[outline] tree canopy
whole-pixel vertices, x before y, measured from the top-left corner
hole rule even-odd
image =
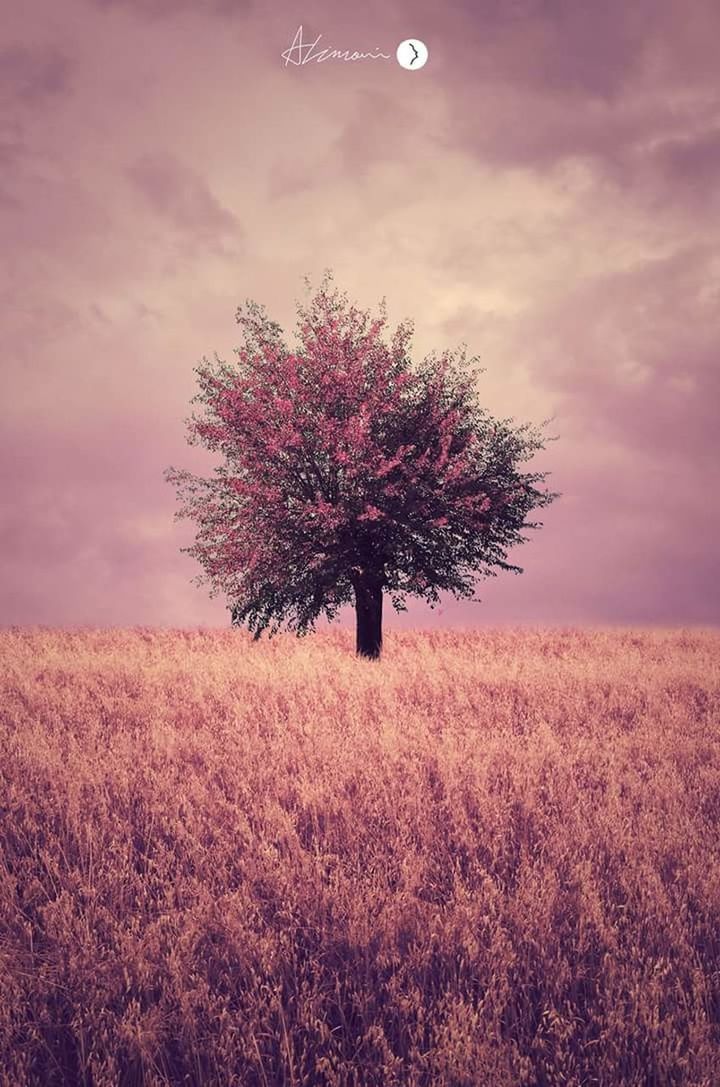
[[[501,570],[522,571],[507,559],[509,550],[526,539],[522,531],[539,526],[527,517],[557,497],[543,486],[546,474],[521,469],[545,443],[541,428],[492,418],[478,403],[477,358],[468,359],[465,348],[428,356],[416,365],[410,358],[413,323],[404,320],[390,334],[384,299],[376,316],[350,303],[328,272],[309,301],[297,304],[297,344],[286,346],[280,326],[253,300],[236,311],[244,341],[232,363],[204,358],[196,368],[200,390],[192,401],[202,407],[187,420],[189,443],[199,443],[222,458],[209,479],[171,468],[166,473],[182,501],[177,516],[193,518],[199,527],[194,544],[185,550],[203,566],[200,580],[228,598],[233,624],[244,624],[257,636],[283,627],[305,634],[322,614],[332,620],[343,605],[354,602],[358,611],[358,651],[372,657],[380,655],[382,594],[400,611],[410,595],[436,604],[442,592],[473,598],[477,580]]]

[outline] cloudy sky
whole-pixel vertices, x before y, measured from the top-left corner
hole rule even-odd
[[[553,441],[541,461],[564,496],[544,514],[545,527],[513,556],[526,570],[483,583],[481,605],[446,601],[440,613],[418,604],[403,621],[415,624],[716,623],[720,617],[718,578],[720,401],[720,6],[713,0],[494,0],[351,5],[240,0],[32,0],[7,7],[0,29],[0,301],[3,337],[0,365],[0,623],[226,625],[224,603],[191,583],[199,568],[178,549],[192,541],[192,526],[174,522],[175,494],[161,476],[166,466],[207,466],[207,457],[185,445],[184,421],[195,389],[193,367],[203,354],[229,357],[238,340],[235,309],[254,297],[291,333],[305,273],[317,283],[325,267],[360,304],[373,307],[385,294],[391,321],[414,317],[416,355],[466,343],[485,368],[480,387],[491,412],[536,422],[553,415]],[[389,53],[390,59],[289,64],[282,58],[300,27],[318,47]],[[431,55],[423,70],[407,73],[394,60],[397,43],[411,36],[426,41]]]

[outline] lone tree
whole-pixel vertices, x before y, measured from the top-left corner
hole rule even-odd
[[[200,390],[193,400],[205,409],[187,420],[189,444],[201,444],[225,458],[209,480],[172,467],[165,473],[183,502],[176,516],[193,518],[199,527],[194,546],[184,549],[205,568],[198,580],[227,595],[233,624],[246,624],[257,640],[265,629],[275,634],[284,623],[299,634],[309,631],[322,613],[332,620],[342,605],[355,601],[358,654],[375,659],[381,654],[383,593],[399,612],[410,594],[437,603],[441,591],[472,598],[476,579],[500,569],[523,572],[507,561],[507,549],[525,540],[520,530],[539,526],[526,520],[531,510],[547,505],[557,496],[540,486],[548,473],[520,472],[519,465],[545,446],[539,430],[493,419],[478,404],[472,364],[465,352],[432,354],[417,366],[408,358],[413,325],[403,321],[385,343],[386,307],[383,298],[378,318],[351,305],[327,272],[308,305],[298,304],[298,346],[293,350],[284,345],[281,328],[252,300],[236,312],[245,337],[234,364],[204,358],[196,368]]]

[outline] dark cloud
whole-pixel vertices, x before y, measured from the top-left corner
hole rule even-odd
[[[465,79],[466,86],[476,80],[482,85],[489,76],[495,82],[539,90],[544,94],[572,94],[575,99],[594,98],[610,101],[643,84],[657,81],[659,85],[693,82],[715,84],[717,35],[720,30],[720,7],[712,0],[695,0],[687,5],[672,0],[606,0],[602,5],[590,0],[468,0],[437,9],[439,19],[434,29],[439,50],[452,46],[450,75]]]
[[[652,153],[652,160],[657,169],[673,186],[694,194],[716,196],[720,195],[720,127],[715,126],[692,136],[669,139],[661,143]]]
[[[661,172],[679,184],[686,181],[696,162],[702,172],[713,161],[720,101],[715,43],[720,39],[720,5],[702,0],[686,7],[667,0],[640,0],[630,5],[619,0],[598,4],[577,0],[529,0],[517,3],[487,2],[443,9],[444,28],[438,21],[431,54],[452,107],[445,129],[437,134],[441,147],[469,149],[483,162],[499,167],[516,165],[543,171],[568,158],[584,158],[622,185],[643,185]],[[665,154],[655,155],[654,148],[668,141]]]
[[[538,2],[505,3],[501,0],[464,6],[468,23],[465,38],[465,56],[475,55],[474,72],[482,79],[488,75],[522,86],[542,86],[544,92],[557,92],[611,98],[617,95],[638,70],[657,19],[657,6],[645,0],[629,4],[615,0],[599,4],[577,0],[549,0]]]
[[[239,223],[235,216],[221,205],[212,193],[206,182],[196,173],[173,156],[158,152],[142,156],[129,167],[127,173],[131,180],[157,214],[168,219],[184,231],[203,236],[220,236],[239,233]]]
[[[527,327],[526,332],[533,345],[534,368],[538,380],[556,394],[559,412],[571,426],[575,436],[582,435],[593,441],[607,439],[656,458],[690,462],[704,472],[710,466],[716,477],[720,475],[715,466],[720,450],[717,417],[720,394],[720,271],[712,247],[690,246],[667,257],[647,260],[628,270],[620,269],[577,285]]]
[[[50,46],[36,48],[19,45],[0,47],[0,102],[7,104],[34,103],[63,94],[70,88],[72,65],[67,56]]]
[[[524,90],[500,85],[478,98],[476,109],[455,116],[451,125],[438,133],[438,142],[448,150],[460,147],[476,156],[482,163],[497,168],[518,166],[544,172],[567,160],[583,159],[609,180],[623,187],[650,189],[658,180],[674,188],[715,182],[720,162],[720,134],[716,120],[720,110],[720,89],[715,102],[700,93],[686,95],[685,100],[630,94],[621,106],[598,99],[582,99],[538,93],[532,103]]]

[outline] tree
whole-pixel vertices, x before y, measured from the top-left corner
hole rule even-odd
[[[222,591],[228,597],[233,625],[246,624],[257,640],[265,629],[275,634],[283,623],[299,634],[309,631],[322,613],[331,621],[344,604],[355,603],[358,654],[376,659],[381,654],[383,596],[387,594],[396,610],[404,610],[408,594],[436,603],[441,592],[472,598],[476,580],[500,570],[523,571],[507,561],[508,549],[523,541],[522,529],[539,527],[526,516],[557,497],[542,486],[547,473],[521,472],[518,467],[544,446],[540,429],[492,418],[477,402],[475,362],[465,352],[432,354],[417,366],[408,357],[413,323],[403,321],[385,343],[386,311],[384,298],[377,318],[349,303],[328,272],[308,304],[297,303],[297,347],[286,347],[281,328],[252,300],[235,315],[245,337],[234,364],[204,358],[196,368],[200,390],[192,402],[204,406],[187,421],[189,444],[201,444],[224,459],[208,480],[171,468],[165,473],[183,503],[176,516],[193,518],[199,527],[193,547],[183,549],[200,561],[213,596]]]

